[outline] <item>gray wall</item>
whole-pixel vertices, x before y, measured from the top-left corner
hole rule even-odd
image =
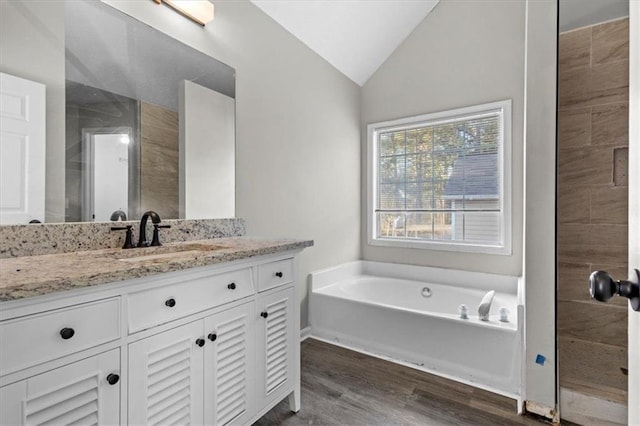
[[[65,164],[65,66],[64,41],[64,11],[63,2],[58,0],[35,0],[31,1],[0,1],[0,71],[5,73],[32,80],[46,85],[46,147],[45,222],[64,222],[64,202],[65,192],[64,170]]]
[[[158,29],[236,68],[236,216],[246,219],[248,235],[315,239],[315,246],[302,252],[298,277],[302,308],[302,327],[307,325],[307,276],[310,271],[357,259],[360,255],[360,172],[359,87],[321,58],[248,1],[216,2],[216,19],[204,29],[164,7],[149,1],[103,1]]]
[[[522,271],[522,194],[524,71],[525,7],[523,2],[486,1],[478,2],[442,0],[406,40],[376,72],[364,86],[362,92],[362,134],[363,152],[366,152],[366,124],[512,98],[512,178],[513,196],[512,200],[513,228],[512,255],[504,256],[368,246],[365,223],[362,232],[363,257],[368,260],[388,261],[505,274],[520,275]],[[363,197],[362,201],[363,217],[366,213],[366,156],[363,154]]]
[[[559,25],[560,33],[574,29],[624,17],[629,15],[629,0],[559,0]]]
[[[554,276],[555,154],[555,86],[556,0],[512,1],[487,0],[479,2],[456,0],[441,0],[439,4],[380,68],[363,87],[361,122],[363,152],[366,152],[366,127],[369,123],[512,98],[512,198],[513,254],[509,256],[445,252],[368,246],[364,222],[361,237],[364,259],[377,260],[525,276],[526,336],[526,350],[523,399],[535,402],[527,408],[548,416],[555,406],[555,280]],[[363,218],[366,213],[366,156],[362,157],[362,204]],[[546,362],[542,365],[535,363],[537,353],[545,356]],[[523,224],[526,210],[527,223],[526,233]],[[524,116],[529,124],[525,133]],[[525,74],[525,54],[528,68]]]

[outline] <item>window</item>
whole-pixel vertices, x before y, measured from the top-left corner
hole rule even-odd
[[[510,148],[511,100],[368,125],[369,146],[368,213],[369,243],[373,245],[426,248],[448,250],[510,254]]]

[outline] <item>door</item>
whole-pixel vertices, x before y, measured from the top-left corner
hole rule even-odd
[[[128,213],[129,185],[129,161],[128,157],[130,136],[127,132],[120,134],[95,134],[92,138],[92,153],[90,167],[92,174],[91,178],[93,182],[91,194],[92,221],[110,221],[113,213],[117,211]]]
[[[129,381],[128,424],[192,424],[197,425],[203,423],[203,356],[204,348],[203,323],[199,320],[158,334],[129,345]]]
[[[253,382],[254,346],[253,330],[251,322],[253,318],[253,302],[249,302],[205,319],[205,331],[207,342],[205,349],[205,385],[204,396],[205,424],[219,425],[234,424],[246,424],[252,405]]]
[[[284,392],[293,390],[295,355],[294,346],[295,342],[294,329],[293,306],[295,294],[293,287],[282,290],[274,290],[259,294],[258,301],[258,311],[255,316],[258,324],[256,328],[258,347],[256,353],[257,359],[257,386],[258,398],[257,405],[259,409],[285,396]]]
[[[3,73],[0,73],[0,224],[25,224],[33,220],[44,222],[45,216],[45,85]]]
[[[118,348],[108,352],[85,359],[0,388],[0,425],[75,424],[120,424],[120,382],[119,374],[120,356]]]
[[[629,234],[629,262],[630,276],[634,268],[640,269],[640,121],[637,117],[640,117],[640,2],[630,0],[630,51],[629,122]],[[636,312],[629,309],[628,322],[629,339],[628,343],[629,369],[629,382],[628,419],[630,425],[640,425],[640,312]]]
[[[130,218],[130,189],[132,185],[130,178],[133,130],[128,127],[108,128],[82,128],[82,149],[83,155],[81,217],[83,221],[110,221],[115,213],[122,212]]]

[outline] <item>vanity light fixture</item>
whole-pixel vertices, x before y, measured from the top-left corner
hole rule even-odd
[[[153,0],[156,4],[161,4],[163,3],[181,14],[202,26],[205,26],[206,24],[214,19],[214,5],[208,0]]]

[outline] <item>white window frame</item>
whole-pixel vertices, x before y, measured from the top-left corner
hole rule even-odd
[[[505,100],[416,116],[369,124],[367,130],[367,241],[369,245],[379,246],[463,252],[512,255],[512,182],[511,161],[512,127],[511,100]],[[499,222],[501,231],[500,242],[496,244],[484,244],[476,242],[418,240],[377,236],[376,209],[377,204],[378,160],[378,133],[383,132],[395,131],[449,122],[495,112],[502,112],[502,129],[498,152],[498,169],[500,208]]]

